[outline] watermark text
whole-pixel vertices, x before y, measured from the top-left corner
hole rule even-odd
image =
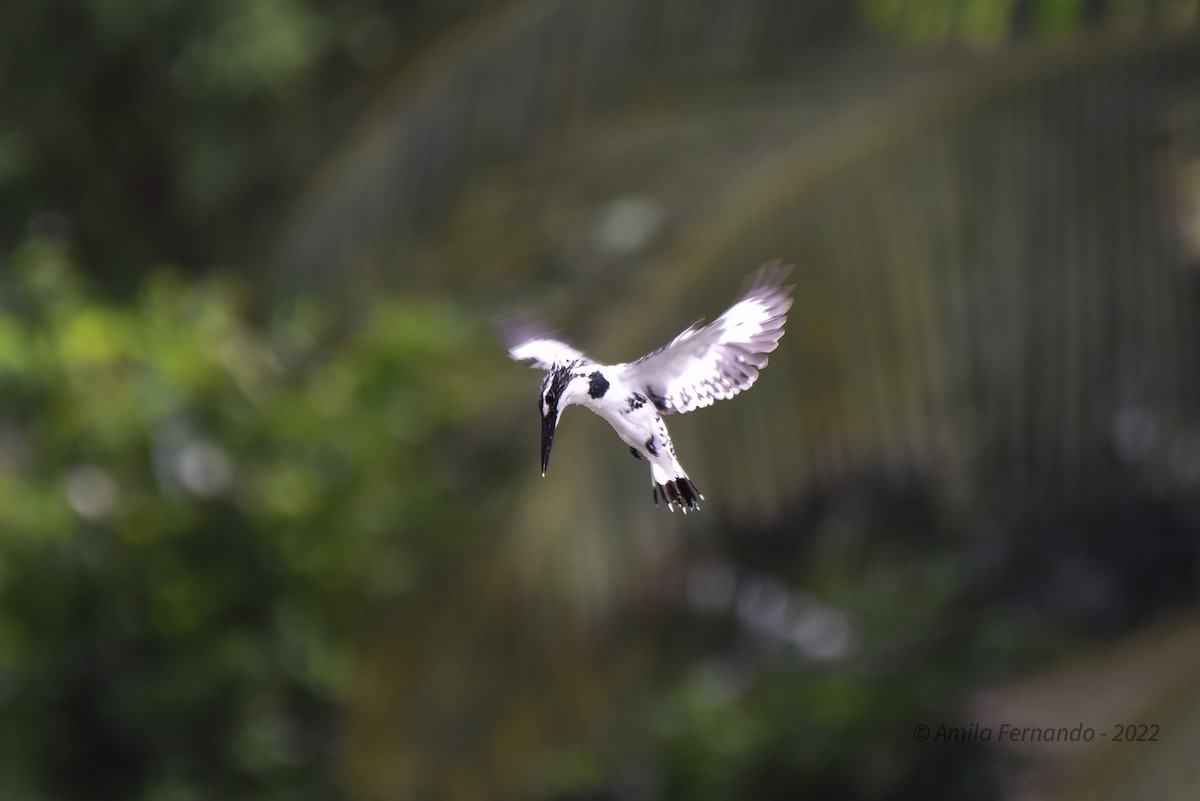
[[[1116,742],[1159,742],[1160,726],[1156,724],[1117,724],[1106,726],[1092,726],[1081,722],[1068,726],[1027,726],[1004,722],[997,725],[984,725],[977,722],[961,725],[917,723],[913,731],[913,739],[918,742],[949,743],[1069,743],[1101,741]]]

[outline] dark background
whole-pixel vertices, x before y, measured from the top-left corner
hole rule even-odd
[[[0,9],[0,797],[28,799],[777,799],[1192,799],[1200,785],[1200,627],[1196,611],[1200,522],[1200,7],[1166,0],[654,0],[504,2],[11,0]],[[781,346],[752,392],[670,423],[681,460],[708,500],[687,518],[653,507],[645,473],[598,418],[576,409],[564,415],[548,477],[538,477],[537,374],[508,360],[488,321],[520,307],[537,311],[600,361],[631,360],[732,301],[745,274],[775,257],[795,264],[796,299]],[[1096,730],[1091,742],[998,742],[1002,725]],[[1156,742],[1112,742],[1119,724],[1155,726]],[[946,743],[941,725],[977,732]]]

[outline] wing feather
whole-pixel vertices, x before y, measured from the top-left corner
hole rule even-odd
[[[551,370],[555,365],[576,361],[590,361],[583,353],[552,335],[541,321],[527,317],[509,317],[495,322],[508,347],[508,352],[511,358],[517,361],[530,362],[532,367],[544,370]]]
[[[793,302],[790,292],[793,288],[782,283],[792,268],[776,261],[764,265],[747,279],[741,298],[712,323],[705,326],[698,320],[666,346],[627,366],[622,378],[642,384],[661,411],[684,413],[711,405],[715,401],[733,397],[753,384],[783,335],[786,315]]]

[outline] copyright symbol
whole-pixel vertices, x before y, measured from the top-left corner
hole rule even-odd
[[[918,742],[923,742],[927,741],[930,735],[930,727],[925,724],[918,724],[914,729],[913,734],[914,740]]]

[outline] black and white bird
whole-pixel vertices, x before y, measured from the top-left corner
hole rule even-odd
[[[542,421],[541,460],[543,478],[547,469],[556,428],[565,407],[574,404],[583,405],[607,421],[637,458],[649,461],[656,506],[661,496],[673,512],[675,503],[685,512],[698,508],[702,496],[679,463],[662,415],[690,412],[749,389],[783,336],[786,314],[792,304],[791,288],[782,284],[791,268],[776,261],[763,266],[747,279],[740,299],[708,326],[701,319],[678,335],[671,343],[633,362],[610,365],[598,364],[571,346],[541,332],[545,329],[528,324],[508,331],[510,357],[547,371],[540,388],[539,407]]]

